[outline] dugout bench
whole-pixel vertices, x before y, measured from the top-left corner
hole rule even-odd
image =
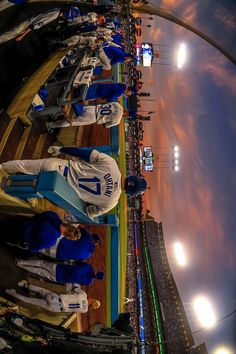
[[[98,61],[96,54],[92,53],[89,53],[85,50],[82,51],[75,48],[67,53],[60,61],[58,65],[43,86],[47,92],[47,96],[44,101],[39,93],[36,94],[27,113],[28,116],[31,121],[38,118],[49,118],[47,117],[55,118],[60,115],[64,115],[63,107],[80,101],[84,101],[93,76],[93,71]],[[76,92],[73,98],[68,98],[69,94]],[[65,60],[69,60],[68,64],[64,65]]]

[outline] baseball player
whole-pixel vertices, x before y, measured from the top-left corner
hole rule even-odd
[[[60,41],[60,40],[53,41],[55,40],[53,40],[49,42],[49,47],[52,49],[66,48],[72,46],[77,46],[81,49],[85,48],[86,47],[92,49],[96,49],[96,47],[102,46],[104,42],[104,38],[102,37],[92,36],[88,36],[74,35],[65,40]]]
[[[97,67],[101,67],[100,74],[102,71],[103,70],[110,70],[111,68],[111,64],[109,59],[106,55],[102,47],[98,48],[98,57],[100,61],[95,68],[93,72],[94,76],[95,75],[100,73],[96,73],[96,71]]]
[[[63,284],[72,284],[77,283],[81,285],[91,285],[94,279],[103,280],[104,276],[104,273],[100,271],[95,273],[92,267],[89,263],[83,262],[78,262],[75,264],[59,264],[52,262],[40,260],[22,260],[16,259],[16,265],[21,268],[22,268],[31,273],[39,276],[44,279]]]
[[[85,149],[53,146],[51,146],[48,151],[51,155],[56,156],[62,153],[77,157],[76,161],[54,158],[34,160],[15,160],[0,164],[0,169],[8,173],[14,173],[37,174],[41,171],[56,171],[65,177],[67,181],[75,191],[81,199],[89,204],[86,209],[88,216],[92,218],[106,213],[117,205],[122,189],[129,195],[133,196],[144,192],[147,188],[147,184],[145,180],[138,176],[130,176],[122,180],[118,166],[114,158],[98,151]]]
[[[120,122],[123,115],[123,107],[117,102],[109,102],[111,103],[93,105],[83,106],[78,103],[72,105],[73,110],[76,116],[71,122],[64,119],[46,123],[46,126],[49,133],[53,132],[55,128],[61,128],[71,126],[89,125],[94,123],[102,124],[107,128],[118,125]],[[81,106],[82,106],[82,115],[81,112]]]
[[[37,214],[31,218],[27,217],[16,217],[1,223],[0,226],[2,234],[1,241],[7,242],[7,245],[18,247],[34,253],[39,252],[49,257],[61,260],[85,260],[92,256],[100,239],[99,235],[95,234],[91,234],[84,228],[76,224],[63,223],[55,212],[48,211],[40,214]]]
[[[133,92],[132,91],[132,87],[129,87],[124,84],[120,83],[106,84],[98,83],[90,86],[89,88],[86,96],[86,100],[92,100],[97,99],[99,98],[104,99],[108,102],[111,102],[118,99],[118,97],[125,93],[126,96],[130,96]]]
[[[1,223],[2,237],[7,244],[20,247],[30,251],[31,252],[37,252],[43,249],[47,249],[57,244],[63,238],[77,241],[82,234],[89,234],[85,229],[80,229],[77,224],[64,223],[55,212],[47,211],[33,216],[32,218],[22,216],[18,216],[6,221]]]
[[[89,234],[84,228],[80,228],[79,233],[80,231],[80,235],[77,240],[68,239],[68,238],[61,235],[58,239],[54,246],[47,249],[41,249],[40,252],[41,253],[52,258],[55,258],[59,260],[86,260],[92,256],[100,239],[99,235],[95,234]]]
[[[0,44],[10,40],[17,37],[17,41],[22,40],[27,34],[33,30],[37,30],[55,20],[60,18],[69,22],[73,22],[78,17],[80,17],[80,11],[78,7],[72,6],[67,9],[63,10],[59,8],[54,8],[36,16],[24,21],[12,29],[3,33],[0,37]]]
[[[110,59],[111,65],[113,65],[119,62],[122,62],[120,63],[131,61],[133,58],[134,57],[130,54],[123,51],[122,48],[117,47],[113,45],[114,46],[110,45],[108,46],[104,46],[103,49],[108,58]]]
[[[27,304],[38,306],[45,310],[52,312],[77,312],[84,313],[88,312],[89,307],[93,309],[98,309],[100,306],[100,301],[93,299],[88,299],[86,293],[79,287],[73,288],[72,293],[66,294],[58,294],[41,287],[29,284],[28,285],[26,281],[22,281],[17,284],[21,287],[31,293],[31,296],[27,296],[17,293],[15,289],[5,289],[6,293],[23,302]]]

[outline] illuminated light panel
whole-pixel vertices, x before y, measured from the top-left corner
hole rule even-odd
[[[178,69],[181,69],[183,66],[185,64],[187,55],[186,54],[186,46],[183,42],[179,47],[177,52],[177,56],[176,65]]]
[[[176,144],[173,148],[174,151],[177,152],[179,151],[179,148]]]
[[[175,158],[179,158],[180,155],[179,152],[175,152],[174,155]]]
[[[209,328],[213,327],[216,321],[216,318],[212,307],[208,299],[202,296],[198,296],[194,301],[194,308],[199,321],[203,327],[205,327]]]
[[[150,67],[151,65],[151,58],[148,56],[143,55],[143,66],[146,67]]]
[[[230,348],[223,346],[225,347],[220,347],[216,349],[213,353],[214,354],[233,354],[233,352]]]
[[[178,165],[175,165],[174,168],[174,169],[177,173],[180,169]]]
[[[174,249],[177,261],[177,263],[181,266],[185,266],[187,264],[186,255],[185,257],[184,249],[181,243],[178,242],[174,244]],[[174,166],[177,167],[179,166]]]

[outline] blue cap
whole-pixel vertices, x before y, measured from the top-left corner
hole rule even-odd
[[[96,279],[99,280],[103,280],[104,278],[104,272],[97,272],[95,276]]]
[[[80,16],[80,12],[79,8],[75,6],[72,6],[68,8],[63,11],[63,18],[70,21],[71,20],[75,20],[73,19],[77,17]]]
[[[125,187],[126,192],[127,194],[132,196],[141,194],[146,190],[147,186],[146,180],[138,176],[130,176],[126,178]]]

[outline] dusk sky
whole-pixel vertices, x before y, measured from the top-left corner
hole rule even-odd
[[[145,122],[145,144],[153,146],[156,158],[159,154],[161,169],[157,169],[158,163],[156,159],[154,172],[144,174],[151,189],[145,196],[146,205],[156,219],[163,222],[164,233],[169,260],[193,331],[201,327],[196,319],[192,306],[193,298],[199,294],[204,294],[211,300],[218,319],[236,309],[236,212],[236,68],[216,50],[197,36],[178,26],[160,18],[155,18],[154,22],[144,18],[143,25],[152,23],[152,28],[142,27],[143,35],[141,40],[153,43],[155,49],[161,50],[163,59],[154,59],[154,63],[161,63],[170,65],[154,65],[150,68],[142,68],[144,85],[142,91],[151,92],[151,98],[142,98],[142,110],[155,111],[150,122]],[[195,338],[197,344],[205,340],[210,354],[219,345],[228,345],[236,354],[236,319],[235,315],[217,325],[213,329],[204,331]],[[189,55],[187,63],[183,69],[178,70],[174,67],[173,54],[175,45],[182,42],[186,43]],[[181,169],[179,173],[175,173],[164,166],[169,166],[167,153],[173,144],[179,144],[181,151]],[[181,241],[186,249],[189,264],[184,268],[178,268],[174,260],[172,246],[174,241]],[[178,12],[184,3],[187,18],[196,19],[198,10],[193,1],[177,1],[165,0],[166,6],[174,8],[174,4],[178,4]],[[216,6],[211,16],[217,15],[222,28],[236,25],[232,18],[236,12],[224,13]],[[229,5],[233,2],[226,1]],[[155,46],[161,44],[166,46]]]

